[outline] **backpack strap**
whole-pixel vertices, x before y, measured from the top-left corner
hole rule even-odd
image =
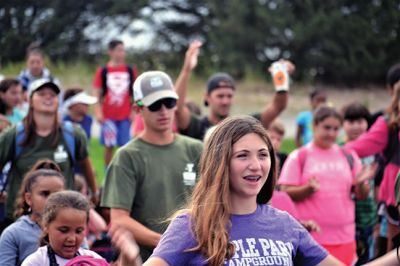
[[[345,148],[341,147],[340,146],[341,151],[345,157],[347,161],[350,168],[351,172],[353,172],[354,162],[354,158],[351,153],[346,150]]]
[[[16,159],[21,153],[23,148],[22,145],[21,145],[25,137],[25,130],[24,126],[22,122],[18,122],[16,126],[15,146],[15,154],[14,159]]]
[[[102,87],[102,91],[101,96],[104,97],[105,97],[105,96],[107,92],[107,74],[108,70],[106,65],[104,65],[103,67],[102,65],[101,72]]]
[[[73,165],[75,165],[76,162],[75,157],[76,152],[75,143],[74,127],[72,122],[70,121],[64,121],[62,124],[62,132],[65,143],[66,141],[67,148],[70,154],[70,156],[72,160]]]
[[[75,139],[73,123],[69,121],[63,121],[61,127],[64,140],[66,143],[68,151],[69,151],[72,162],[75,166],[76,159],[75,161]],[[21,145],[25,137],[25,133],[24,126],[22,122],[19,122],[16,126],[15,150],[15,154],[14,161],[20,155],[23,149],[22,145]]]
[[[308,152],[306,147],[304,146],[303,146],[298,149],[298,160],[300,168],[300,172],[303,173],[304,166],[307,158],[307,154]]]

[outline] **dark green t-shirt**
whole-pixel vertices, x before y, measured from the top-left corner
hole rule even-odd
[[[45,137],[36,136],[36,140],[33,146],[23,147],[20,155],[15,159],[15,143],[16,127],[14,126],[3,132],[0,136],[0,166],[4,166],[7,162],[12,161],[12,166],[8,176],[6,211],[6,217],[12,219],[17,195],[25,173],[40,159],[49,159],[55,161],[61,169],[63,174],[66,178],[67,188],[73,189],[74,181],[74,171],[71,158],[67,146],[60,128],[60,137],[57,145],[52,145],[52,135]],[[88,156],[86,135],[83,130],[78,126],[74,124],[75,148],[75,161],[78,162],[84,159]]]
[[[185,204],[197,179],[197,167],[200,157],[202,149],[202,142],[182,135],[176,135],[174,142],[167,145],[154,145],[146,142],[139,138],[132,140],[123,147],[118,150],[111,163],[107,171],[104,187],[104,191],[101,202],[102,206],[113,208],[122,208],[130,211],[131,217],[150,229],[159,233],[163,233],[168,225],[164,221]],[[152,248],[141,246],[141,256],[145,260],[152,254]]]

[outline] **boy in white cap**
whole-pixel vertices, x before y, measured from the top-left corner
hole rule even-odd
[[[102,206],[111,208],[111,223],[122,224],[131,231],[141,247],[142,258],[146,260],[152,253],[167,225],[163,223],[172,213],[185,203],[187,198],[196,182],[196,168],[202,149],[202,143],[194,139],[174,133],[172,129],[172,125],[178,96],[175,91],[171,80],[167,74],[159,71],[152,71],[141,74],[134,84],[134,110],[142,115],[144,122],[144,130],[135,138],[119,149],[110,164],[105,178],[104,192],[101,202]]]
[[[89,114],[88,116],[88,111],[89,105],[93,105],[97,102],[97,98],[89,95],[81,88],[70,88],[65,91],[63,100],[64,114],[65,114],[63,120],[68,121],[79,124],[85,132],[89,141],[91,137],[91,128],[93,119]]]

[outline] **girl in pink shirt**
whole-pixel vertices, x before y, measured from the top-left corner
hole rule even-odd
[[[364,171],[363,175],[356,177],[361,169],[361,162],[357,155],[353,152],[343,150],[335,142],[343,119],[336,110],[330,107],[322,106],[315,111],[313,121],[314,138],[312,142],[290,154],[283,167],[279,181],[282,190],[286,191],[295,202],[300,220],[314,220],[321,228],[321,232],[312,232],[313,237],[333,255],[347,265],[351,265],[356,258],[355,229],[355,205],[352,199],[353,190],[358,198],[366,197],[369,189],[368,184],[363,181],[370,176],[368,171]]]
[[[386,161],[383,177],[379,190],[378,199],[386,205],[386,216],[388,219],[387,252],[394,248],[391,238],[400,232],[400,223],[396,208],[395,195],[395,186],[396,176],[400,168],[400,108],[399,104],[400,100],[400,64],[396,64],[389,69],[387,76],[387,86],[392,96],[392,101],[387,110],[386,115],[378,118],[369,131],[362,135],[357,140],[347,143],[346,147],[355,150],[360,157],[364,157],[383,152],[385,157]]]

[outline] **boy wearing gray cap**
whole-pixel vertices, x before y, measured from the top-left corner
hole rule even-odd
[[[131,231],[139,244],[142,258],[146,260],[151,254],[153,249],[159,241],[161,235],[166,228],[167,224],[163,223],[172,213],[184,204],[197,180],[196,169],[202,149],[202,143],[194,139],[173,133],[172,126],[178,96],[175,91],[171,80],[167,74],[159,71],[144,72],[134,83],[134,110],[142,115],[144,122],[144,131],[134,139],[129,142],[123,147],[119,149],[111,162],[106,175],[104,193],[101,202],[103,206],[111,208],[111,223],[121,223]]]

